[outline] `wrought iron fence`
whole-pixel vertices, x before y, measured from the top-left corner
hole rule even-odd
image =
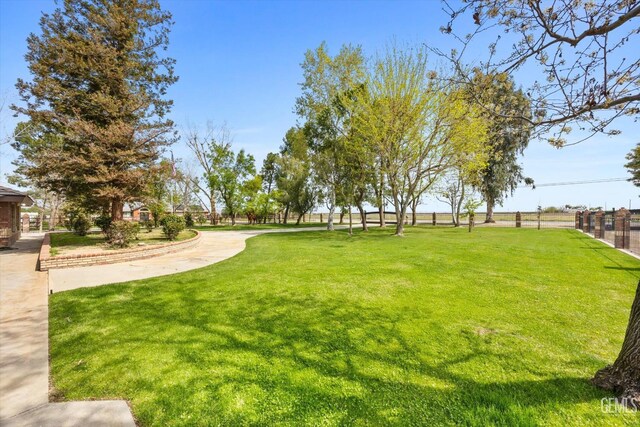
[[[575,214],[568,212],[547,213],[534,211],[534,212],[494,212],[492,218],[493,222],[486,222],[487,218],[487,212],[477,212],[474,218],[476,226],[516,227],[518,213],[520,214],[519,226],[525,228],[575,228]],[[446,225],[454,225],[452,213],[434,212],[432,213],[416,213],[417,224]],[[460,219],[460,225],[468,225],[468,217],[461,214]],[[411,214],[409,214],[408,219],[411,223]]]
[[[577,212],[576,225],[586,233],[603,240],[613,245],[618,248],[626,249],[635,253],[640,254],[640,210],[635,210],[629,211],[626,210],[622,211],[592,212],[585,213]],[[588,227],[584,226],[588,220]]]

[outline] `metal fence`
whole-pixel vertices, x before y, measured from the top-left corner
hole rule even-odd
[[[574,228],[575,224],[575,214],[570,212],[549,213],[541,212],[519,212],[520,216],[520,227],[527,228]],[[474,222],[476,226],[489,227],[516,227],[518,212],[494,212],[493,217],[493,222],[485,223],[487,216],[487,212],[475,212]],[[443,212],[434,212],[432,213],[416,213],[416,219],[418,224],[441,225],[454,225],[452,214]],[[468,217],[461,215],[460,220],[461,225],[468,225]],[[404,222],[411,223],[412,217],[410,213]],[[393,219],[395,222],[395,215]]]
[[[578,227],[586,233],[603,240],[619,248],[626,249],[640,255],[640,210],[625,211],[623,212],[617,211],[597,212],[589,212],[588,214],[578,213],[576,222]]]

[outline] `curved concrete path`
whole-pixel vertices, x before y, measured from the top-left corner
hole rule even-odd
[[[52,293],[86,287],[91,287],[149,278],[177,273],[204,267],[228,259],[245,249],[247,238],[266,233],[274,233],[327,230],[326,227],[299,228],[247,231],[202,231],[200,241],[195,246],[175,253],[121,263],[49,270],[49,288]]]
[[[135,427],[134,420],[126,401],[85,401],[49,403],[48,325],[48,290],[56,292],[84,287],[89,287],[172,274],[202,267],[230,258],[243,250],[247,239],[260,234],[278,232],[317,231],[325,227],[244,231],[203,232],[200,241],[196,246],[173,254],[123,263],[64,269],[56,269],[40,273],[36,268],[39,251],[44,234],[28,233],[15,245],[15,249],[0,252],[0,426],[88,426]]]

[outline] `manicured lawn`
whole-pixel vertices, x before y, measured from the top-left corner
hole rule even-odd
[[[51,246],[50,253],[52,256],[64,254],[74,249],[89,246],[95,246],[107,249],[113,249],[106,244],[104,235],[100,232],[91,232],[84,236],[80,236],[70,232],[65,233],[53,233],[50,235],[51,239]],[[169,243],[167,239],[160,228],[151,230],[153,231],[147,233],[146,229],[142,229],[138,235],[138,239],[134,244],[141,242],[150,245],[154,244]],[[185,240],[195,236],[195,232],[188,230],[184,230],[177,236],[176,241]]]
[[[50,346],[52,383],[66,399],[128,398],[141,425],[173,426],[178,425],[510,425],[603,426],[640,424],[639,414],[604,414],[599,399],[612,396],[593,387],[588,381],[595,371],[614,360],[622,342],[631,303],[640,274],[640,262],[572,230],[549,230],[479,228],[470,234],[464,229],[426,228],[409,229],[405,238],[392,237],[390,231],[377,229],[350,238],[345,231],[269,234],[250,239],[246,250],[230,260],[199,270],[160,278],[53,294],[50,301]]]
[[[269,229],[305,228],[316,227],[326,227],[326,223],[321,223],[317,222],[313,223],[301,223],[297,225],[293,221],[286,224],[275,224],[271,223],[265,224],[238,224],[234,226],[228,225],[204,225],[200,226],[198,225],[191,228],[201,231],[228,231],[232,230],[237,231],[245,231]],[[336,221],[335,225],[339,225]]]

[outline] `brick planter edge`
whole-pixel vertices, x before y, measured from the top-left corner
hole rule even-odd
[[[43,271],[54,269],[87,266],[105,264],[110,264],[153,257],[167,254],[175,252],[195,246],[198,242],[201,236],[200,232],[196,230],[191,230],[196,232],[195,236],[189,239],[182,241],[142,247],[85,254],[50,256],[50,233],[46,233],[41,246],[38,263],[38,270]]]

